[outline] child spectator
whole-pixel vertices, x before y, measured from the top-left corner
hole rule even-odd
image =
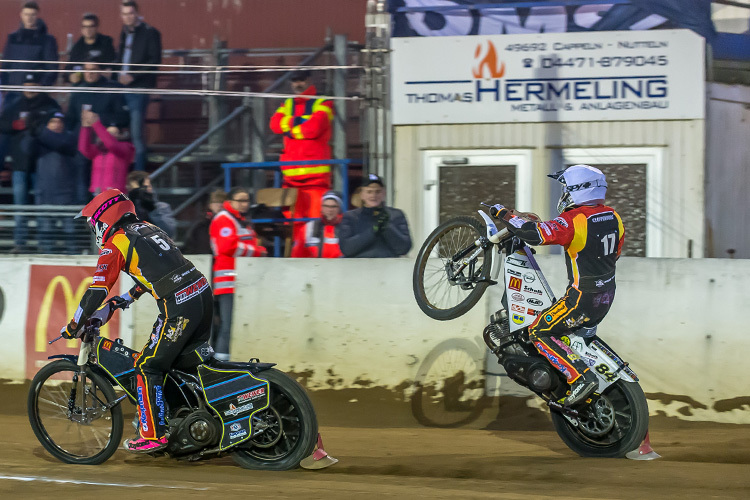
[[[321,218],[307,222],[295,241],[290,257],[335,258],[342,257],[336,230],[342,219],[342,211],[343,201],[340,194],[334,191],[327,191],[322,198]]]
[[[129,135],[127,128],[121,128],[112,123],[106,127],[101,122],[98,115],[89,110],[83,110],[81,114],[81,128],[78,144],[79,151],[87,158],[92,160],[92,170],[91,181],[89,189],[92,194],[97,194],[111,188],[126,191],[126,178],[129,167],[135,157],[135,149],[128,139]],[[97,141],[92,140],[95,133]]]

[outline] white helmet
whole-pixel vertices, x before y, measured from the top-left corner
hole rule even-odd
[[[606,194],[607,184],[605,176],[600,170],[591,166],[579,164],[547,176],[559,181],[562,185],[562,193],[557,205],[558,212],[561,213],[568,208],[575,205],[582,205],[598,203],[602,203]]]

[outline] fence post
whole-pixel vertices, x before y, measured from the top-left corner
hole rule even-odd
[[[251,125],[252,136],[251,145],[251,162],[261,162],[265,161],[265,131],[267,126],[266,119],[266,99],[259,97],[252,98],[251,116],[252,120]],[[252,169],[252,185],[255,190],[265,187],[266,181],[266,173],[260,169]]]
[[[333,159],[343,159],[347,158],[347,153],[346,122],[347,118],[346,101],[343,99],[338,99],[334,101],[333,143]],[[341,66],[347,66],[347,39],[346,35],[334,35],[334,53],[336,65]],[[337,97],[346,97],[346,69],[336,69],[333,73],[333,95]],[[333,181],[334,188],[340,191],[343,185],[342,180],[342,168],[334,168]],[[348,193],[344,193],[344,197],[348,197]]]

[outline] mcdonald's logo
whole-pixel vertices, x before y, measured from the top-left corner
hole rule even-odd
[[[61,327],[67,324],[74,316],[81,299],[91,283],[95,267],[75,266],[56,266],[30,265],[29,290],[26,324],[26,369],[27,377],[31,378],[39,368],[48,362],[48,356],[55,354],[76,354],[80,344],[79,340],[59,341],[49,346],[48,342],[58,337]],[[114,321],[110,324],[104,325],[100,331],[102,336],[110,338],[119,336],[119,322]]]
[[[522,286],[522,282],[521,278],[515,277],[510,277],[508,284],[508,288],[512,290],[520,291]]]

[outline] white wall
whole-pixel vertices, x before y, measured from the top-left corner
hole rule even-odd
[[[663,231],[660,250],[656,255],[667,257],[688,257],[689,240],[693,242],[693,257],[703,257],[704,241],[704,120],[675,120],[669,121],[534,123],[516,123],[394,126],[394,184],[395,198],[388,203],[404,211],[414,235],[428,234],[432,229],[424,220],[425,192],[423,174],[424,153],[433,150],[507,149],[528,150],[531,154],[533,195],[532,210],[544,218],[555,216],[550,211],[550,180],[545,176],[558,167],[558,151],[563,148],[587,149],[593,155],[597,148],[660,148],[663,152],[663,164],[658,181],[663,188],[661,193],[655,194],[662,204],[661,225]],[[417,248],[409,254],[415,256]],[[621,211],[628,208],[615,207]]]
[[[412,259],[311,260],[293,259],[240,259],[231,358],[242,361],[252,357],[278,363],[281,369],[309,373],[310,388],[403,387],[412,381],[421,362],[440,342],[449,339],[478,339],[490,313],[499,307],[499,288],[494,286],[471,312],[455,321],[439,322],[429,319],[419,310],[413,298],[411,281],[413,265]],[[750,295],[750,261],[718,259],[620,259],[617,295],[613,308],[598,332],[635,370],[645,391],[651,395],[650,409],[687,419],[750,423],[750,395],[745,358],[750,349],[750,336],[746,332],[747,299]],[[20,259],[0,259],[0,274],[7,307],[1,321],[4,347],[0,355],[0,378],[21,379],[24,359],[25,279],[28,275],[28,263]],[[154,301],[145,296],[132,308],[137,319],[134,348],[144,343],[155,317]],[[554,291],[559,295],[566,286],[562,256],[539,256]]]

